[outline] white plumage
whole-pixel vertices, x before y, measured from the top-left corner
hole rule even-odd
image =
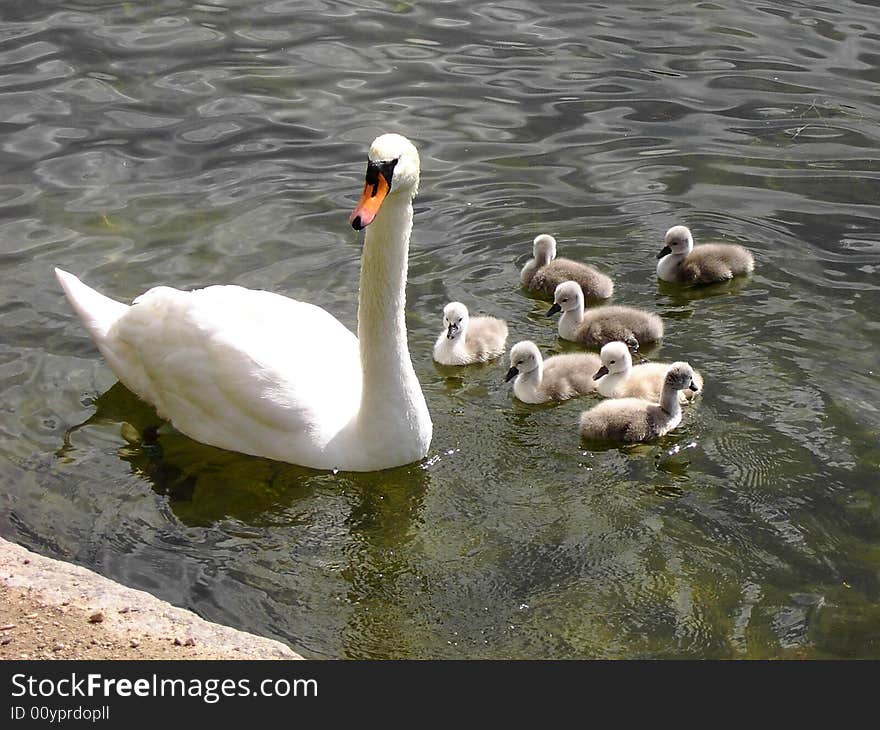
[[[271,293],[234,286],[213,286],[188,293],[160,285],[137,298],[130,307],[107,298],[58,268],[55,273],[74,309],[117,377],[184,433],[197,440],[231,450],[317,468],[369,471],[410,463],[426,456],[431,437],[431,420],[409,356],[403,314],[409,236],[412,225],[412,203],[419,177],[419,157],[411,142],[398,135],[382,135],[371,146],[365,191],[350,219],[357,230],[369,225],[364,244],[358,318],[360,340],[331,314],[316,306]]]

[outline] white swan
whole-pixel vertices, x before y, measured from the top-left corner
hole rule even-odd
[[[450,302],[443,308],[443,329],[436,340],[433,351],[433,359],[443,365],[464,365],[489,361],[503,355],[509,328],[504,320],[489,316],[480,316],[470,317],[467,307],[462,302]]]
[[[154,287],[128,306],[107,298],[58,268],[55,273],[69,300],[117,378],[188,436],[218,447],[315,468],[366,471],[383,469],[415,462],[427,455],[433,425],[408,352],[404,313],[409,238],[412,229],[413,201],[419,179],[419,155],[410,141],[398,134],[378,136],[370,148],[363,194],[349,219],[356,231],[368,226],[363,247],[358,314],[358,338],[322,308],[272,293],[233,286],[213,286],[188,293],[167,287]]]

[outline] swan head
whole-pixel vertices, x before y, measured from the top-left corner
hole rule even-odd
[[[619,341],[607,342],[601,349],[600,354],[602,365],[592,378],[598,380],[605,375],[612,374],[624,373],[632,367],[632,359],[629,347],[623,342]]]
[[[364,189],[360,199],[350,216],[349,222],[355,230],[361,230],[370,224],[374,219],[387,196],[392,195],[407,195],[411,198],[416,195],[419,180],[420,166],[419,156],[415,147],[407,138],[397,134],[383,134],[375,139],[369,149]]]
[[[552,236],[548,234],[540,234],[533,240],[533,255],[535,259],[540,265],[544,265],[556,257],[556,239]]]
[[[466,306],[459,302],[451,302],[444,307],[443,314],[444,329],[446,330],[446,335],[449,340],[455,340],[464,336],[469,320],[469,314]]]
[[[510,349],[510,367],[505,377],[505,382],[509,381],[520,374],[527,374],[539,368],[543,361],[539,348],[534,342],[526,340],[517,343]]]
[[[690,365],[686,362],[679,361],[671,364],[668,369],[665,378],[665,385],[672,387],[675,391],[688,389],[694,392],[698,392],[699,388],[694,381],[694,372]]]
[[[664,241],[665,245],[657,255],[658,259],[670,254],[681,256],[687,255],[693,248],[694,244],[691,232],[686,226],[680,225],[675,225],[666,232]]]
[[[584,310],[584,301],[583,292],[580,285],[576,282],[572,281],[567,281],[559,284],[554,291],[554,303],[548,311],[546,316],[550,317],[561,311],[565,312],[573,310],[578,311]]]

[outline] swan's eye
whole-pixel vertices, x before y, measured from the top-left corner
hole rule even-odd
[[[560,300],[562,303],[566,303],[568,300],[568,298],[564,298]]]
[[[372,185],[372,190],[371,197],[377,196],[379,185],[379,176],[381,175],[384,179],[389,189],[391,187],[393,172],[398,160],[394,159],[389,161],[368,161],[367,170],[365,180],[367,185]]]
[[[617,362],[614,360],[612,360],[608,363],[610,364],[614,364]]]
[[[457,324],[460,324],[462,320],[462,318],[460,318],[457,320]]]

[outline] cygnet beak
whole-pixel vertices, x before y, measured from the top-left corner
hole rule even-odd
[[[554,303],[548,311],[547,310],[546,316],[549,317],[553,316],[561,311],[561,307],[558,303]]]
[[[607,366],[602,366],[594,375],[592,379],[594,380],[598,380],[609,373]]]
[[[697,385],[692,381],[688,387],[689,389],[695,393],[699,392],[699,389]]]
[[[459,330],[459,325],[453,323],[449,323],[448,327],[447,338],[451,340],[455,338]]]
[[[671,248],[667,245],[665,245],[657,255],[656,259],[660,259],[667,255],[671,254],[672,252]]]
[[[510,367],[506,374],[504,381],[508,382],[519,374],[518,368],[514,367]]]

